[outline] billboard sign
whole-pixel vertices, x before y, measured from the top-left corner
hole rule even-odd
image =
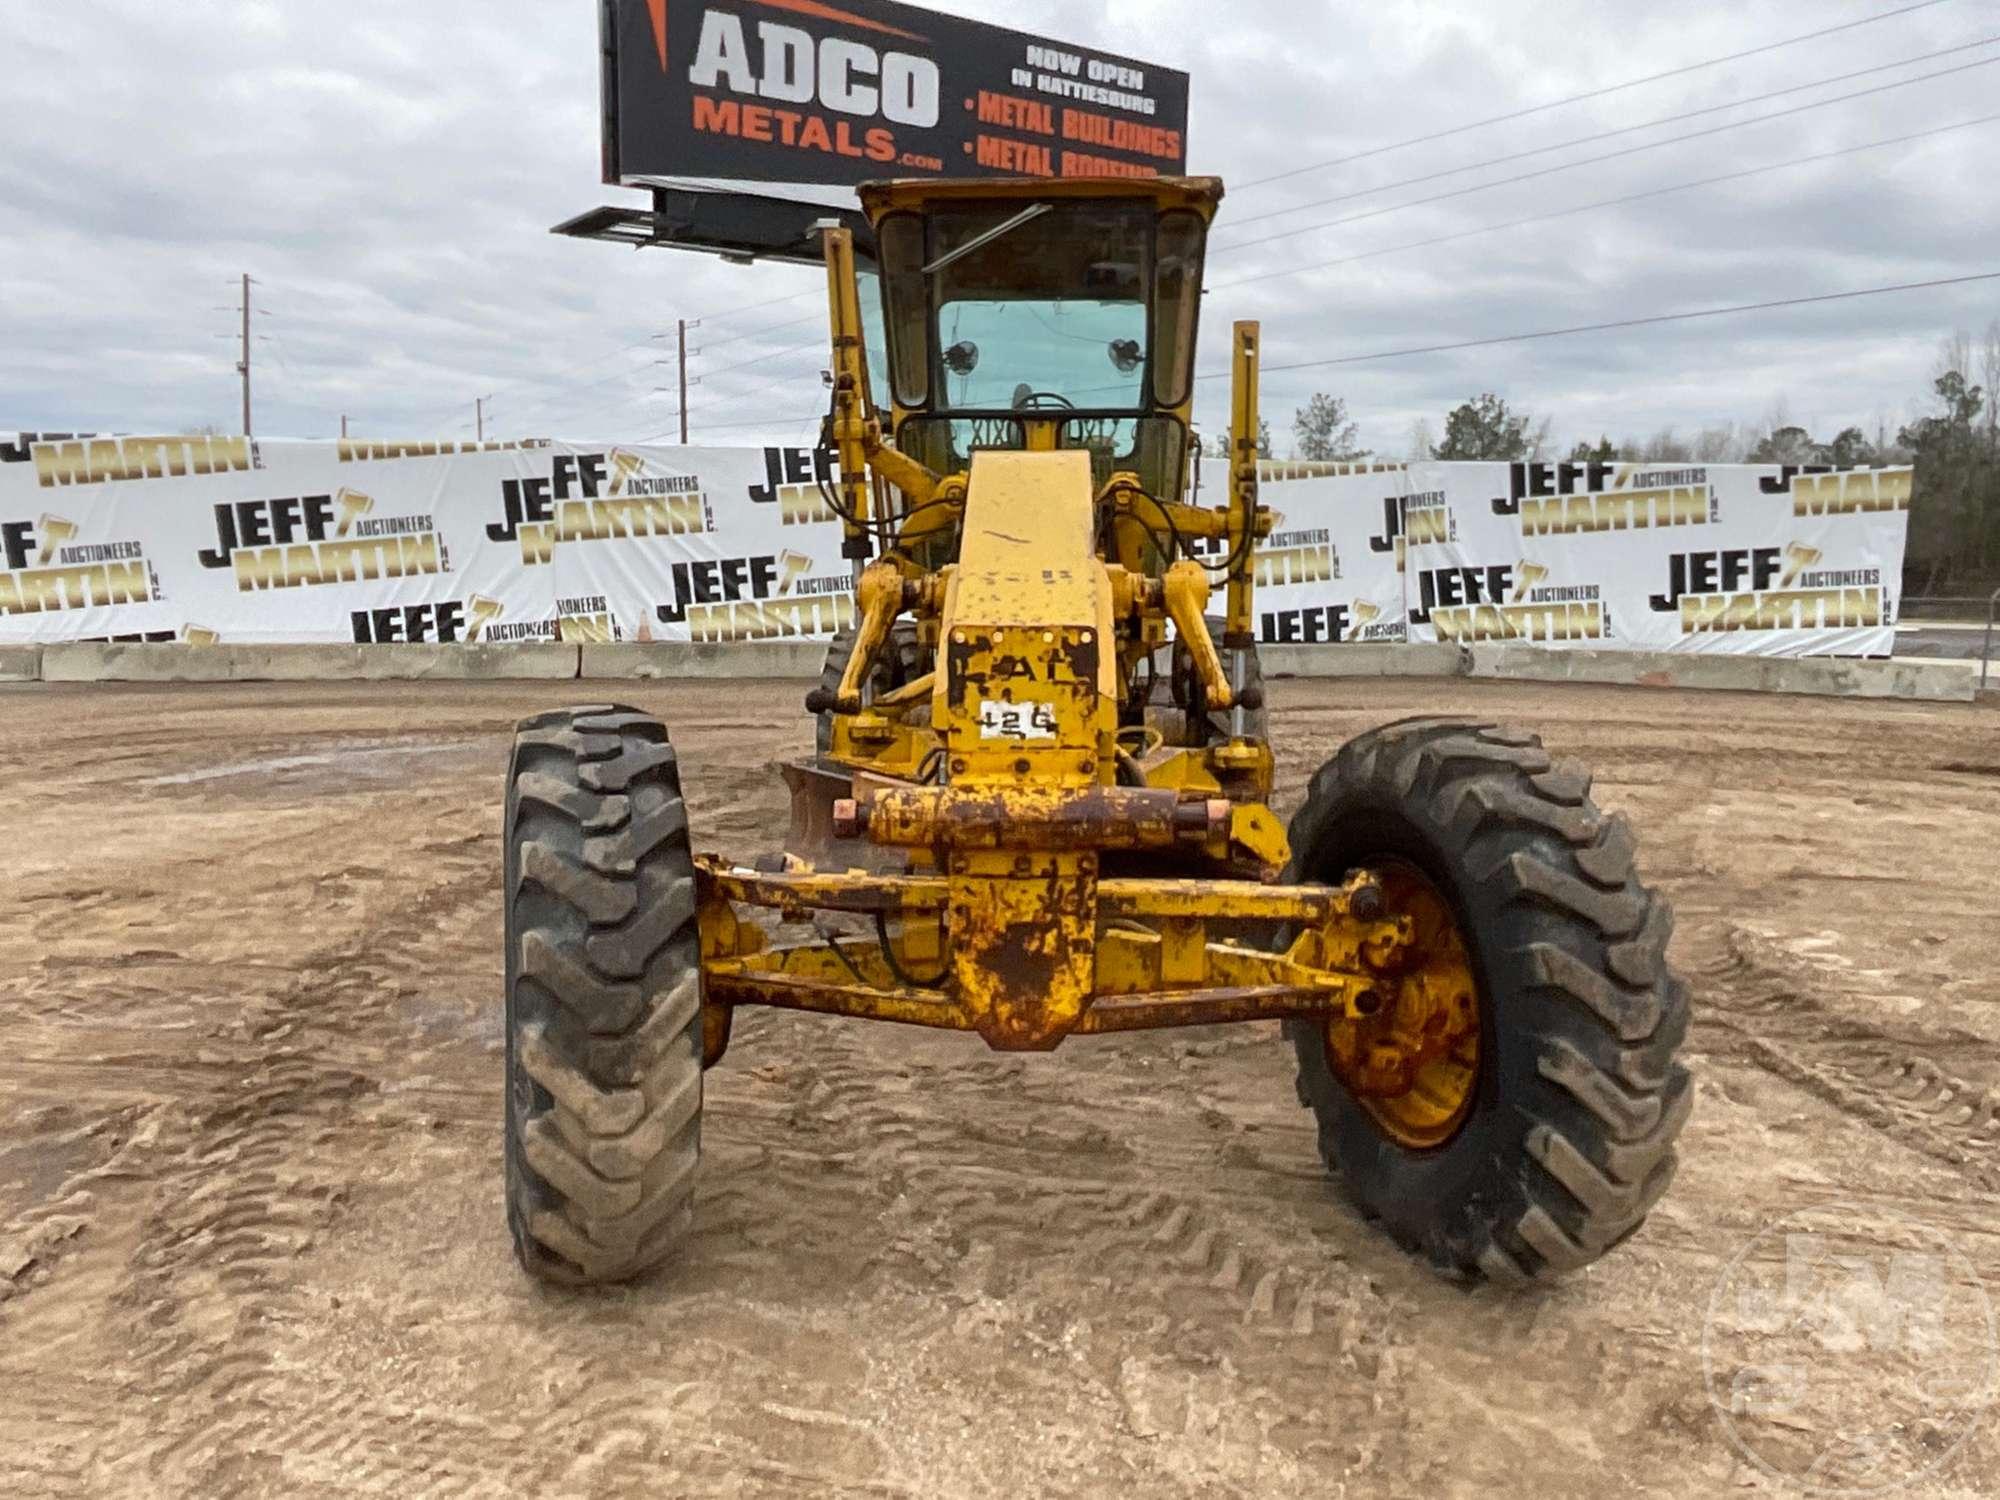
[[[1185,171],[1189,76],[1116,54],[881,0],[603,0],[605,175],[615,185],[650,176],[848,185],[892,176],[1084,177],[1177,175]]]

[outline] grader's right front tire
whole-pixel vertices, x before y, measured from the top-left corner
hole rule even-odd
[[[675,756],[660,723],[633,710],[607,707],[552,713],[523,723],[515,741],[506,806],[506,1180],[509,1223],[518,1259],[538,1279],[568,1285],[616,1283],[636,1278],[671,1256],[686,1234],[699,1155],[703,1082],[702,989],[694,869]]]
[[[1423,718],[1389,726],[1353,740],[1318,774],[1292,827],[1293,881],[1332,883],[1365,869],[1381,878],[1391,910],[1412,915],[1423,968],[1412,979],[1461,996],[1460,1009],[1429,1013],[1448,1036],[1469,1011],[1476,1024],[1398,1097],[1368,1097],[1340,1045],[1345,1030],[1287,1022],[1299,1059],[1299,1096],[1317,1115],[1322,1156],[1354,1202],[1402,1244],[1450,1275],[1520,1282],[1588,1265],[1635,1232],[1674,1174],[1674,1144],[1692,1104],[1691,1078],[1677,1056],[1689,1022],[1687,988],[1666,963],[1673,917],[1664,898],[1640,883],[1630,827],[1593,804],[1587,773],[1555,762],[1533,735],[1489,724]],[[1380,1018],[1387,1032],[1400,1032],[1394,1010]]]

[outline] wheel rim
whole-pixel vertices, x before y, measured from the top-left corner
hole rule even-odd
[[[1470,1116],[1477,1095],[1481,1031],[1479,987],[1466,938],[1454,910],[1437,886],[1413,866],[1396,862],[1375,867],[1388,915],[1411,917],[1415,939],[1383,973],[1382,990],[1390,1002],[1366,1021],[1329,1024],[1325,1049],[1329,1066],[1391,1142],[1410,1150],[1435,1150],[1451,1142]]]

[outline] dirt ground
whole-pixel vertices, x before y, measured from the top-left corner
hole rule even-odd
[[[1677,961],[1695,982],[1697,1103],[1677,1184],[1634,1242],[1551,1292],[1464,1291],[1414,1267],[1342,1202],[1321,1174],[1284,1045],[1268,1027],[1077,1042],[1050,1059],[991,1056],[973,1040],[805,1018],[747,1015],[710,1087],[698,1235],[681,1265],[645,1287],[594,1297],[538,1291],[513,1266],[501,1206],[500,790],[512,722],[561,701],[618,698],[664,714],[680,747],[700,846],[752,856],[782,838],[783,795],[764,763],[810,743],[796,684],[28,688],[0,696],[0,761],[7,769],[0,959],[0,1495],[21,1496],[1425,1496],[1784,1493],[1735,1446],[1707,1391],[1702,1329],[1730,1262],[1790,1211],[1829,1204],[1864,1248],[1919,1226],[1953,1244],[1957,1305],[2000,1283],[2000,715],[1988,710],[1608,689],[1391,682],[1275,685],[1285,811],[1343,738],[1387,719],[1443,710],[1525,724],[1597,771],[1600,799],[1634,816],[1646,871],[1678,905]],[[1814,1410],[1901,1412],[1895,1347],[1823,1339]],[[1896,1427],[1933,1468],[1912,1493],[1994,1495],[2000,1416],[1953,1449],[1963,1424]]]

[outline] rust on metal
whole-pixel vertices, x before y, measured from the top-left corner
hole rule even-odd
[[[933,415],[938,392],[899,380],[885,412],[873,404],[850,234],[837,228],[825,236],[834,354],[830,439],[838,454],[846,555],[856,560],[856,645],[837,686],[814,701],[832,720],[821,760],[785,768],[795,825],[784,869],[752,872],[711,860],[698,865],[706,1052],[720,1056],[736,1006],[763,1006],[973,1032],[998,1049],[1048,1050],[1070,1036],[1291,1016],[1321,1020],[1358,1088],[1436,1084],[1440,1037],[1459,1047],[1456,995],[1443,968],[1410,956],[1434,937],[1429,909],[1412,910],[1366,875],[1336,887],[1280,885],[1291,855],[1285,830],[1268,805],[1275,767],[1269,746],[1246,732],[1256,542],[1275,524],[1257,498],[1257,328],[1238,328],[1227,505],[1208,509],[1188,502],[1179,454],[1110,456],[1080,439],[1056,410],[1017,412],[1018,444],[983,441],[960,460],[950,444],[901,443],[909,418]],[[1219,188],[1210,182],[1165,180],[1138,184],[896,184],[863,193],[871,216],[1012,195],[1047,206],[1110,198],[1208,223]],[[872,667],[906,617],[930,663],[917,680],[871,698]],[[1184,654],[1209,713],[1155,714],[1157,657],[1172,648]],[[1228,617],[1219,640],[1207,621],[1215,571],[1180,550],[1191,537],[1221,544]],[[1192,385],[1174,401],[1150,378],[1141,397],[1151,415],[1186,430]],[[924,370],[936,365],[920,320],[890,330]],[[820,930],[815,942],[779,944],[772,929],[807,920]],[[1025,256],[1016,267],[1022,295],[1037,293],[1042,264]],[[1215,709],[1233,714],[1226,736],[1210,733]]]
[[[705,997],[702,1012],[703,1036],[703,1070],[712,1069],[720,1063],[726,1054],[730,1041],[734,1015],[732,1007]]]
[[[1380,972],[1381,1007],[1350,1025],[1329,1025],[1325,1042],[1328,1064],[1391,1139],[1413,1149],[1432,1149],[1451,1139],[1469,1116],[1477,1091],[1481,1041],[1479,988],[1468,945],[1454,910],[1430,880],[1411,866],[1391,863],[1370,876],[1373,898],[1408,927],[1408,939],[1389,953],[1362,945],[1362,959]]]

